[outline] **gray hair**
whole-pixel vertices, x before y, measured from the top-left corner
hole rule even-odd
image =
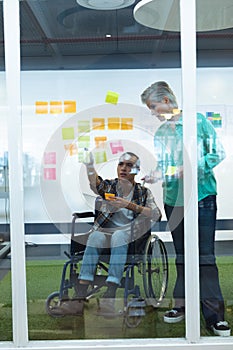
[[[174,108],[178,108],[176,97],[173,92],[169,85],[164,81],[159,81],[154,83],[145,90],[141,95],[141,99],[142,103],[146,104],[149,99],[157,102],[161,102],[165,96],[169,98],[171,104]]]

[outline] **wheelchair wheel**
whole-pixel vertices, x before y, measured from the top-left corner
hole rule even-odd
[[[168,277],[168,265],[167,254],[165,246],[163,242],[155,235],[151,235],[148,239],[145,248],[143,259],[143,284],[148,303],[154,307],[158,307],[162,301],[165,295],[167,289]]]
[[[55,317],[62,317],[65,315],[61,312],[63,311],[60,309],[60,304],[61,302],[59,297],[60,293],[58,292],[52,292],[48,297],[46,301],[46,311],[50,316]]]

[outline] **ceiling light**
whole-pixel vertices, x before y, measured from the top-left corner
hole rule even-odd
[[[180,31],[180,12],[179,8],[180,0],[142,0],[134,7],[134,17],[137,22],[147,27],[167,31]],[[207,31],[220,30],[233,27],[233,0],[196,0],[196,23],[197,31]]]
[[[90,9],[97,10],[114,10],[119,9],[130,6],[131,5],[136,1],[134,0],[76,0],[77,3],[82,6]]]

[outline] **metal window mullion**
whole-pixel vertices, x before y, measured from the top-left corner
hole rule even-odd
[[[182,86],[183,112],[183,136],[184,158],[184,218],[185,240],[185,297],[186,313],[186,338],[191,343],[199,342],[200,334],[200,328],[199,273],[198,231],[198,207],[197,162],[196,103],[196,5],[195,0],[180,0],[181,43]]]
[[[5,56],[6,78],[7,101],[8,113],[8,142],[9,164],[9,187],[10,209],[11,254],[12,292],[13,339],[16,346],[25,346],[28,341],[27,310],[26,293],[25,249],[24,236],[24,214],[23,183],[22,146],[21,104],[20,91],[20,34],[19,11],[19,0],[4,0],[3,6],[4,20]]]

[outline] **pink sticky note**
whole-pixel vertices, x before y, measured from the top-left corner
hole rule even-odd
[[[120,153],[124,151],[124,148],[121,142],[122,141],[113,141],[115,142],[110,142],[110,146],[111,148],[112,154],[115,154]]]
[[[44,155],[44,164],[56,164],[56,152],[45,152]]]
[[[44,168],[44,180],[56,180],[56,168]]]

